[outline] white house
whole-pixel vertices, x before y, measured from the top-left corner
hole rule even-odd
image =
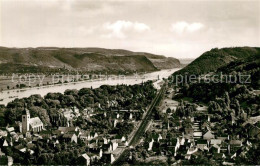
[[[8,142],[5,140],[3,144],[3,147],[7,147],[8,146]]]
[[[206,140],[210,140],[215,138],[215,136],[210,130],[208,131],[203,135],[203,139]]]
[[[90,164],[90,158],[85,152],[83,155],[82,153],[82,157],[86,160],[86,165],[89,166]]]
[[[112,145],[112,151],[116,150],[118,146],[118,144],[117,140],[113,140],[111,141]]]
[[[151,142],[149,142],[149,146],[148,151],[151,151],[153,146],[154,141],[153,138]]]

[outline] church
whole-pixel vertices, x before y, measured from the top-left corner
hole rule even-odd
[[[30,114],[28,109],[26,109],[23,111],[22,120],[22,133],[24,134],[29,131],[38,132],[42,131],[43,129],[43,124],[41,120],[40,121],[39,117],[30,118]]]

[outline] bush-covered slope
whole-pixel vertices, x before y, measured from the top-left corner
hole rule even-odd
[[[46,72],[49,69],[55,69],[62,68],[87,71],[113,71],[117,72],[121,71],[125,72],[142,71],[154,71],[162,69],[166,69],[180,67],[180,61],[174,58],[168,58],[164,56],[140,52],[133,52],[125,50],[114,49],[92,48],[60,48],[50,47],[28,48],[12,48],[0,47],[0,63],[2,67],[0,67],[0,72],[2,73],[15,71],[15,72],[19,71],[23,72],[21,68],[17,68],[25,65],[27,69],[33,68],[32,72],[36,71],[37,68],[45,69]],[[12,66],[8,67],[9,71],[8,69],[2,66]]]
[[[219,68],[223,67],[232,62],[249,59],[255,59],[259,58],[260,53],[259,48],[249,47],[235,47],[233,48],[223,48],[221,49],[215,48],[202,54],[202,55],[187,66],[181,70],[175,73],[175,75],[180,74],[188,73],[189,74],[204,74],[210,72],[214,72]]]

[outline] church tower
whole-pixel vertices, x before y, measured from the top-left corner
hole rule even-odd
[[[27,131],[29,131],[30,117],[30,115],[29,110],[24,107],[24,109],[22,117],[22,133],[25,134],[26,134]]]

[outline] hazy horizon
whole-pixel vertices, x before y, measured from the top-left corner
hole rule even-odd
[[[260,32],[260,18],[259,13],[260,5],[260,1],[213,1],[209,2],[201,1],[160,1],[156,0],[152,1],[101,1],[47,0],[43,1],[37,0],[0,0],[0,14],[1,21],[0,32],[0,45],[4,47],[15,47],[19,48],[34,47],[94,47],[112,49],[123,49],[138,52],[145,52],[183,59],[193,59],[199,56],[204,52],[216,47],[220,48],[227,47],[247,46],[256,47],[260,47]]]

